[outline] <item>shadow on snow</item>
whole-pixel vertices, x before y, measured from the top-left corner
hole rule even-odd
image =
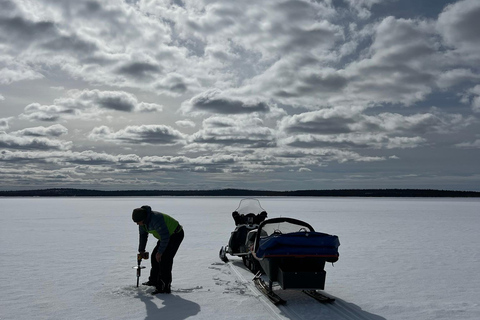
[[[278,295],[287,300],[287,304],[283,306],[279,306],[280,312],[285,317],[290,319],[309,318],[335,320],[355,319],[368,320],[387,320],[384,317],[365,311],[359,306],[336,297],[324,291],[320,291],[324,294],[336,300],[332,303],[319,303],[312,298],[308,297],[299,290],[291,289],[281,290],[274,290]],[[241,260],[231,260],[229,263],[235,268],[239,268],[249,272],[249,271],[244,265]]]
[[[139,293],[136,297],[145,303],[147,313],[145,320],[159,319],[178,320],[183,320],[196,315],[200,312],[200,305],[191,301],[185,299],[173,294],[161,294],[154,296],[150,294]],[[162,307],[157,306],[154,299],[160,299],[164,302]]]

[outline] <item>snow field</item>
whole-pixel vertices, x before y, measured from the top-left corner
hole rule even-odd
[[[276,307],[265,302],[263,297],[252,287],[251,275],[234,257],[232,266],[222,263],[217,256],[220,247],[226,244],[234,225],[231,213],[238,205],[240,198],[8,198],[0,199],[0,320],[27,319],[284,319],[416,319],[420,320],[435,319],[480,319],[480,279],[477,275],[480,265],[479,242],[480,200],[471,199],[258,198],[270,217],[288,216],[307,221],[319,231],[338,235],[341,241],[339,262],[327,266],[326,293],[338,299],[333,305],[323,305],[297,291],[289,290],[278,293],[289,302],[285,307]],[[175,259],[172,295],[150,295],[151,288],[137,287],[135,269],[139,230],[131,220],[131,209],[148,203],[155,210],[166,212],[178,219],[184,227],[186,236]],[[149,261],[143,261],[141,282],[148,279]],[[152,250],[155,242],[151,237],[147,249]]]

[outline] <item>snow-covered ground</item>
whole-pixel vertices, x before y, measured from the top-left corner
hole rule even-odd
[[[327,266],[326,293],[338,299],[333,304],[323,305],[296,291],[288,290],[280,293],[288,302],[286,306],[275,307],[263,298],[252,285],[250,275],[234,257],[231,265],[222,263],[217,256],[220,247],[226,244],[234,225],[231,213],[238,205],[240,198],[2,198],[0,202],[0,319],[166,319],[170,320],[181,319],[390,319],[480,319],[480,200],[472,199],[258,198],[270,217],[287,216],[307,221],[319,231],[338,235],[341,243],[339,262]],[[173,290],[171,295],[150,295],[151,288],[137,287],[135,270],[138,229],[131,219],[132,208],[149,204],[153,209],[171,214],[183,224],[186,236],[175,260]],[[148,268],[143,270],[141,281],[147,281],[149,261],[143,261]],[[151,238],[147,248],[150,252],[156,242]]]

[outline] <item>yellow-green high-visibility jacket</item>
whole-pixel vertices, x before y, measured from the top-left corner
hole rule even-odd
[[[176,231],[179,226],[181,227],[178,221],[166,214],[159,212],[155,211],[147,212],[147,217],[144,221],[144,225],[139,227],[139,252],[144,252],[145,250],[149,233],[159,240],[158,253],[162,254],[167,246],[171,235]]]

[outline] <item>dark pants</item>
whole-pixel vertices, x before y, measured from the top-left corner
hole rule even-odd
[[[162,288],[162,286],[170,286],[172,279],[172,275],[173,259],[177,252],[180,245],[184,238],[184,233],[183,229],[179,232],[175,233],[171,235],[167,246],[161,257],[160,263],[158,263],[155,257],[157,252],[160,241],[158,242],[156,246],[152,252],[151,259],[151,268],[149,281],[156,284],[158,287]]]

